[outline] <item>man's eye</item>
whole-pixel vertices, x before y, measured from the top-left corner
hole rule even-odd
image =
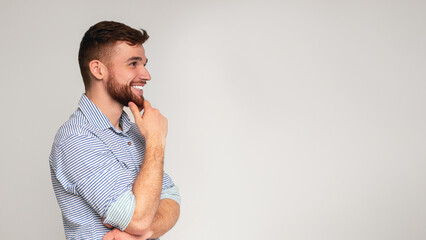
[[[133,62],[129,64],[132,66],[136,66],[137,64],[137,62]]]

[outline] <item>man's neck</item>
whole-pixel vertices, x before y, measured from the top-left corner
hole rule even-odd
[[[100,110],[109,120],[114,127],[118,129],[122,130],[120,124],[119,124],[123,109],[123,105],[117,102],[113,99],[108,94],[100,92],[86,91],[86,95]]]

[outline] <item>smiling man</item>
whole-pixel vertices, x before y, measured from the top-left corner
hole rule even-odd
[[[147,60],[143,44],[149,37],[144,29],[140,31],[117,22],[103,21],[92,26],[85,34],[80,44],[79,57],[80,68],[86,91],[82,96],[77,109],[67,122],[60,127],[54,141],[49,161],[53,186],[62,214],[66,239],[149,239],[158,238],[171,229],[178,219],[180,211],[180,196],[177,188],[170,177],[163,170],[164,154],[167,131],[167,119],[143,97],[143,87],[152,79],[146,68]],[[124,105],[130,107],[136,123],[132,123],[127,115],[123,110]]]

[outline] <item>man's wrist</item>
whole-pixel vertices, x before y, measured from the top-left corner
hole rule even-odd
[[[147,149],[151,149],[155,151],[156,152],[160,153],[164,153],[165,145],[165,137],[164,139],[160,137],[154,136],[150,136],[152,137],[146,137],[146,147]]]

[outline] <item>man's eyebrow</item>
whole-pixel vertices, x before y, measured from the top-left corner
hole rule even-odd
[[[140,61],[144,60],[140,57],[133,57],[129,58],[126,62],[133,61]],[[146,61],[144,65],[145,67],[148,62],[148,58],[146,58]]]
[[[140,57],[132,57],[128,59],[127,62],[130,61],[142,61],[142,58]]]

